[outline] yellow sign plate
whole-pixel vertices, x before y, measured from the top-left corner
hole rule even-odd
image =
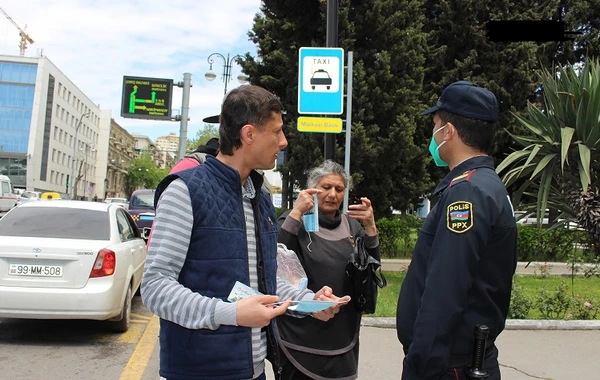
[[[338,118],[307,117],[299,117],[297,123],[297,130],[301,132],[308,132],[331,133],[340,133],[342,130],[342,119]]]

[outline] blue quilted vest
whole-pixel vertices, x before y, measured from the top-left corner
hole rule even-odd
[[[238,172],[209,155],[204,164],[166,177],[158,186],[155,196],[155,205],[167,185],[176,178],[181,178],[186,184],[190,192],[194,219],[190,245],[185,262],[179,276],[179,282],[188,288],[205,296],[226,300],[236,280],[249,285],[248,255],[240,176]],[[160,375],[170,380],[207,379],[252,379],[253,369],[251,343],[251,328],[224,325],[215,330],[190,330],[161,318],[160,325]],[[274,208],[267,193],[261,189],[262,176],[254,171],[250,174],[258,194],[252,202],[254,211],[257,236],[259,291],[265,294],[276,294],[276,256],[277,228]],[[269,345],[274,344],[272,327],[268,327]]]

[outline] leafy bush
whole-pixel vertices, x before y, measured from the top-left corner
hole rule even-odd
[[[510,305],[508,314],[508,318],[513,319],[526,319],[529,317],[529,313],[533,305],[533,303],[526,295],[521,286],[517,285],[515,281],[513,282]]]
[[[568,293],[568,287],[563,280],[560,285],[556,287],[554,292],[550,292],[546,287],[542,288],[538,297],[536,305],[543,319],[565,319],[569,310],[572,306],[573,300],[572,296]]]
[[[377,228],[379,232],[379,238],[382,257],[395,258],[400,254],[404,257],[410,257],[414,248],[418,232],[423,222],[415,216],[411,215],[404,215],[399,217],[387,218],[380,218],[377,222]]]
[[[580,296],[576,296],[573,303],[573,312],[569,315],[572,319],[583,320],[591,320],[596,319],[600,310],[600,305],[594,300],[589,297]]]
[[[558,227],[560,228],[539,229],[534,226],[529,226],[517,225],[518,237],[517,241],[518,251],[518,261],[564,261],[573,250],[575,245],[585,242],[585,233],[581,231]]]

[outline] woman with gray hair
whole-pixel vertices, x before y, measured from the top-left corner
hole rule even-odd
[[[338,294],[345,294],[356,298],[356,293],[346,271],[347,262],[353,251],[354,239],[358,236],[365,237],[365,248],[370,255],[379,260],[380,256],[378,233],[370,200],[364,196],[355,205],[350,205],[346,214],[341,214],[340,209],[346,189],[352,188],[351,179],[342,166],[332,161],[328,160],[319,166],[310,170],[307,181],[308,188],[300,192],[292,210],[286,211],[278,220],[279,231],[278,241],[296,252],[308,277],[308,288],[317,290],[326,284]],[[313,318],[298,318],[288,314],[277,317],[278,338],[281,362],[275,376],[277,380],[320,379],[357,379],[359,347],[358,341],[362,313],[351,302],[340,308],[339,312],[328,324]],[[313,209],[316,201],[318,208],[318,223],[312,223],[302,217]]]

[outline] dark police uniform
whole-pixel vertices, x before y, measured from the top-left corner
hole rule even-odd
[[[474,338],[474,327],[478,324],[487,324],[491,330],[486,344],[488,354],[484,362],[484,368],[491,374],[488,380],[500,379],[494,340],[504,328],[510,300],[512,279],[517,264],[516,245],[516,224],[508,193],[494,169],[493,159],[488,156],[477,156],[464,161],[452,170],[436,188],[433,197],[438,197],[438,201],[426,219],[420,232],[406,277],[402,285],[397,307],[397,335],[404,347],[405,355],[402,380],[465,379],[465,367],[471,363]]]

